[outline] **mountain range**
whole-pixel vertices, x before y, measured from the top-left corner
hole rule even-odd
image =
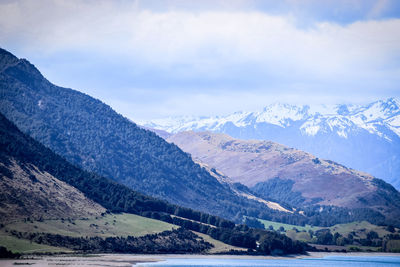
[[[255,192],[243,184],[229,181],[230,177],[226,177],[217,169],[205,162],[198,162],[176,145],[169,143],[151,131],[144,129],[116,112],[112,108],[100,101],[78,91],[57,86],[45,79],[38,69],[27,60],[18,58],[4,50],[0,50],[0,111],[23,132],[64,158],[70,163],[85,170],[115,181],[141,193],[167,201],[171,203],[209,213],[240,223],[247,217],[251,217],[296,224],[312,224],[325,226],[358,220],[367,220],[374,223],[385,224],[394,223],[392,214],[396,214],[396,204],[392,213],[363,206],[331,205],[327,202],[317,201],[314,206],[296,205],[290,206],[290,201],[280,202],[267,195]],[[113,193],[113,199],[108,199],[106,190],[101,193],[93,196],[104,208],[136,212],[143,200],[128,203],[125,197],[115,199],[117,193]],[[383,197],[396,201],[386,183],[375,183]],[[372,208],[381,205],[381,199],[377,199],[365,199]],[[114,184],[106,183],[112,187],[107,190],[115,191]],[[84,186],[77,189],[83,190]]]
[[[394,98],[390,98],[363,105],[342,104],[338,105],[300,106],[285,104],[273,104],[265,107],[261,112],[237,112],[226,116],[206,117],[176,117],[154,120],[143,125],[172,133],[186,131],[208,131],[227,134],[235,138],[247,140],[251,139],[268,140],[309,152],[320,158],[332,160],[349,167],[369,173],[390,183],[398,189],[400,188],[400,101]]]

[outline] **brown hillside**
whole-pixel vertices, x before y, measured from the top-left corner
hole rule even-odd
[[[99,215],[106,211],[103,207],[85,197],[83,193],[58,179],[48,173],[40,171],[38,168],[30,164],[21,164],[10,157],[9,162],[0,162],[1,171],[0,176],[0,221],[3,223],[9,223],[13,221],[20,220],[28,217],[32,219],[79,218]]]
[[[257,185],[277,177],[282,180],[289,180],[293,181],[292,191],[301,193],[305,205],[312,204],[330,205],[353,208],[362,208],[366,207],[373,208],[384,213],[398,212],[399,207],[387,200],[392,197],[393,191],[388,192],[386,188],[381,188],[376,185],[374,177],[369,174],[350,169],[331,161],[319,159],[308,153],[268,141],[241,140],[233,138],[227,135],[207,132],[181,132],[170,137],[166,140],[174,143],[197,159],[222,172],[235,182],[239,182],[251,188]],[[397,198],[399,193],[395,191]]]

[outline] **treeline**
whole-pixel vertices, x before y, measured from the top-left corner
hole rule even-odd
[[[238,225],[228,228],[211,226],[206,224],[181,218],[164,214],[159,216],[161,220],[181,226],[183,228],[206,234],[215,239],[231,245],[249,249],[249,253],[282,255],[287,254],[296,254],[303,253],[310,247],[303,242],[293,240],[282,234],[276,232],[268,231],[261,229],[250,228],[246,225]]]
[[[75,251],[79,251],[87,253],[143,253],[147,254],[186,253],[202,253],[213,247],[213,245],[205,241],[190,231],[181,228],[170,231],[166,231],[156,234],[152,234],[139,237],[127,236],[129,237],[109,237],[105,238],[99,237],[77,237],[65,236],[57,234],[43,233],[26,233],[11,231],[11,234],[18,238],[26,239],[39,244],[68,248]]]
[[[400,234],[398,233],[396,234],[390,234],[383,239],[382,250],[386,252],[389,252],[400,253]]]
[[[244,224],[250,227],[260,229],[265,229],[265,225],[264,224],[260,222],[260,220],[252,218],[246,217],[245,216]]]
[[[380,213],[372,209],[366,208],[349,208],[333,206],[315,205],[298,208],[304,214],[294,213],[276,212],[272,210],[259,211],[249,208],[246,213],[240,214],[241,218],[245,216],[289,224],[297,225],[301,226],[308,225],[325,227],[329,227],[338,224],[348,223],[356,221],[367,221],[376,225],[392,225],[400,227],[400,221],[394,218],[387,218]]]
[[[326,245],[349,246],[349,245],[381,248],[381,251],[388,252],[400,252],[400,233],[393,233],[381,236],[376,232],[372,230],[368,231],[365,229],[360,232],[356,232],[352,231],[346,235],[343,235],[337,232],[333,233],[328,229],[322,229],[314,232],[309,230],[310,237],[312,238],[311,242],[317,244]]]
[[[317,244],[328,245],[346,246],[347,245],[367,246],[376,247],[382,247],[382,240],[379,236],[375,231],[369,231],[365,233],[365,237],[363,238],[359,236],[355,232],[351,232],[346,236],[341,235],[340,233],[336,232],[332,234],[329,229],[322,229],[314,232],[313,242]]]
[[[271,212],[259,212],[257,215],[255,210],[253,214],[248,216],[262,219],[303,226],[307,224],[309,225],[327,227],[337,224],[347,223],[355,221],[367,221],[373,224],[381,225],[393,224],[400,227],[400,221],[396,218],[385,218],[380,212],[367,208],[348,208],[332,206],[315,205],[321,199],[316,199],[304,206],[304,199],[299,192],[292,191],[294,181],[290,180],[284,180],[277,177],[267,181],[258,183],[251,188],[255,194],[267,200],[275,201],[283,205],[289,209],[295,208],[304,212],[303,215],[295,214],[291,215]],[[391,201],[400,202],[394,188],[379,179],[374,179],[373,183],[377,184],[379,188],[386,188],[386,191],[394,190],[392,191],[393,198],[386,200]]]

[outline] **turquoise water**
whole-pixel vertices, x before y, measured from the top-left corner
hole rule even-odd
[[[140,264],[136,266],[151,267],[151,266],[158,267],[162,266],[165,267],[185,266],[208,267],[220,266],[239,267],[257,266],[298,267],[307,267],[322,266],[335,267],[339,266],[366,267],[381,267],[400,266],[400,257],[386,256],[327,256],[323,258],[290,259],[228,259],[196,258],[189,259],[185,258],[178,258],[168,259],[165,261],[154,263]]]

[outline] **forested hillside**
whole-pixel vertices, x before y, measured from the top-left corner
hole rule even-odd
[[[237,195],[228,187],[221,184],[203,168],[193,162],[190,155],[184,152],[176,146],[168,143],[152,132],[139,127],[134,123],[118,114],[107,105],[87,95],[77,91],[56,86],[47,81],[35,67],[26,60],[17,58],[1,48],[0,53],[0,111],[20,129],[72,163],[99,174],[124,184],[133,189],[149,195],[164,199],[173,203],[218,215],[223,217],[240,221],[243,215],[251,215],[250,213],[270,212],[266,205]]]

